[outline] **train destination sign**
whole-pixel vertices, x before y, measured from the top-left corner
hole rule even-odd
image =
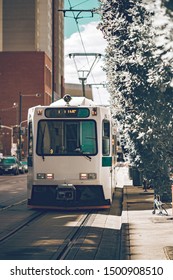
[[[48,118],[85,118],[89,117],[90,113],[89,109],[87,108],[47,108],[45,111],[45,116]]]

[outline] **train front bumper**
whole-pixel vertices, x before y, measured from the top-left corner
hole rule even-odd
[[[49,208],[47,209],[53,208],[53,209],[57,208],[62,209],[77,208],[81,209],[82,208],[110,208],[110,199],[105,199],[102,185],[79,185],[65,184],[61,184],[56,186],[54,185],[33,185],[32,190],[31,197],[28,201],[28,207],[35,208]]]

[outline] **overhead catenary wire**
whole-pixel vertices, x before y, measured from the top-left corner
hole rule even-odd
[[[79,6],[87,2],[89,2],[89,0],[84,0],[86,1],[83,1],[80,3],[73,6],[72,8],[76,8],[74,7]]]
[[[73,17],[75,21],[77,27],[77,31],[78,31],[81,42],[84,52],[85,53],[87,62],[89,67],[90,67],[89,59],[88,58],[86,49],[84,43],[80,30],[79,26],[78,21],[73,10],[72,10],[73,8],[71,4],[70,0],[68,0],[69,6],[72,11]],[[93,80],[95,82],[94,76],[93,76],[92,72],[90,72]],[[79,4],[78,5],[82,4],[83,3],[87,1],[85,1]],[[75,62],[75,67],[77,66]],[[76,4],[75,7],[77,6]]]
[[[63,10],[65,18],[66,17],[69,17],[65,15],[66,12],[71,12],[73,16],[73,17],[70,18],[73,18],[76,24],[77,29],[81,43],[82,47],[84,51],[84,54],[86,58],[86,62],[91,69],[89,70],[81,70],[85,68],[84,67],[84,66],[80,68],[80,70],[78,70],[77,65],[77,63],[73,57],[74,64],[77,72],[78,78],[82,84],[84,94],[85,88],[84,84],[86,83],[87,85],[84,75],[86,75],[86,78],[90,75],[93,81],[92,85],[96,84],[95,78],[91,70],[95,67],[99,60],[94,64],[93,63],[90,67],[90,63],[88,58],[86,49],[82,36],[79,26],[78,20],[83,18],[81,15],[81,13],[86,12],[91,12],[93,18],[94,13],[98,13],[98,9],[96,8],[94,8],[90,10],[76,9],[75,7],[83,4],[84,3],[89,1],[89,0],[81,2],[72,6],[70,0],[68,0],[69,8],[68,10]],[[102,103],[100,94],[99,93],[99,88],[97,88],[97,95],[95,91],[93,92],[98,96],[99,100],[99,104],[101,104]],[[81,76],[81,74],[84,76],[79,77],[79,73]],[[74,13],[78,12],[77,15]],[[69,57],[69,55],[65,55],[68,57]],[[80,62],[81,64],[81,60],[80,58]],[[102,84],[103,83],[99,84],[102,85]],[[79,59],[78,62],[79,64]]]
[[[86,54],[80,53],[71,53],[67,55],[70,57],[71,59],[71,57],[73,58],[77,73],[78,73],[78,78],[80,78],[79,72],[83,72],[83,76],[84,74],[85,73],[86,73],[85,77],[85,81],[87,79],[91,71],[95,65],[96,61],[98,61],[102,55],[103,54],[97,53],[84,53]],[[93,61],[91,65],[89,65],[89,69],[87,70],[80,70],[83,68],[81,66],[81,69],[78,69],[78,68],[75,58],[77,56],[82,57],[86,55],[87,57],[91,56],[89,57],[94,56],[95,58],[94,57]],[[83,77],[84,79],[84,76]]]

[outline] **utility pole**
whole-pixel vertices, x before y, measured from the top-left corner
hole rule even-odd
[[[18,127],[19,131],[18,136],[18,158],[21,162],[21,129],[20,124],[22,120],[22,95],[20,91],[19,93],[19,120]]]

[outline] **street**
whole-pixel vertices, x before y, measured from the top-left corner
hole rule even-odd
[[[0,176],[0,209],[6,208],[10,206],[20,202],[21,201],[26,200],[27,187],[26,186],[26,174],[22,175],[12,176],[14,175],[6,175]]]
[[[0,179],[0,221],[1,225],[0,238],[0,259],[3,260],[40,259],[46,260],[51,259],[78,259],[82,260],[87,259],[106,259],[108,260],[119,259],[119,247],[121,220],[122,188],[116,188],[113,203],[110,209],[103,210],[67,211],[36,210],[27,208],[26,183],[26,175],[20,175],[18,176],[1,176]]]

